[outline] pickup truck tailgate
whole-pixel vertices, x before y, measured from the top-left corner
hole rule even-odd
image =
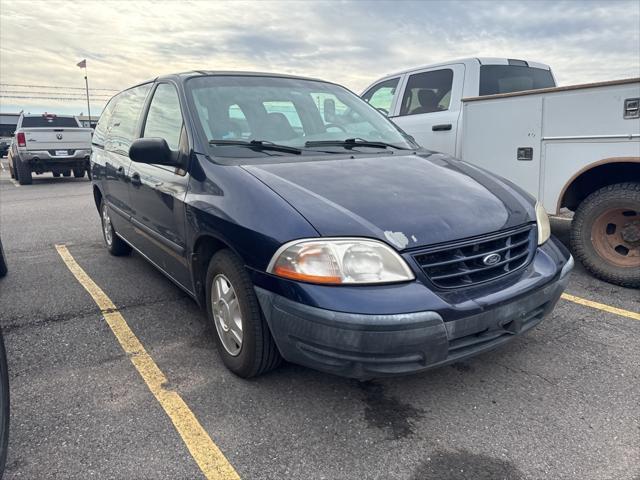
[[[63,150],[90,149],[91,141],[91,129],[85,128],[26,128],[22,129],[26,138],[26,146],[27,150]]]

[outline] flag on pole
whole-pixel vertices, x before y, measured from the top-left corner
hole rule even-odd
[[[81,68],[86,68],[86,59],[84,59],[78,63],[77,64],[78,67]]]

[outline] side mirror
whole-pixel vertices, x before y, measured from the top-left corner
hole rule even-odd
[[[132,161],[140,163],[165,165],[172,166],[181,166],[178,153],[171,150],[168,145],[165,139],[161,138],[140,138],[133,141],[129,150],[129,156]]]
[[[335,101],[329,98],[325,98],[323,106],[323,113],[325,122],[330,123],[334,123],[336,119],[336,114]]]

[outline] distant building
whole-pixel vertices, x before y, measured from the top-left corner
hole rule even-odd
[[[88,127],[95,128],[97,123],[99,119],[99,116],[96,116],[92,115],[91,118],[90,126],[89,123],[89,116],[87,115],[79,115],[75,118],[77,118],[82,126],[83,127]]]
[[[16,129],[18,118],[19,120],[20,113],[0,113],[0,137],[11,137]]]

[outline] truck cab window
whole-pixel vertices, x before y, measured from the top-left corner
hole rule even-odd
[[[362,98],[375,108],[383,111],[387,115],[390,113],[393,100],[399,80],[399,78],[386,80],[376,85],[363,94]]]
[[[482,65],[480,68],[480,77],[479,96],[505,93],[509,93],[528,90],[554,87],[555,83],[550,70],[525,66],[513,65]]]
[[[144,137],[155,137],[165,139],[169,147],[173,150],[177,150],[179,146],[180,137],[183,121],[178,96],[175,88],[169,84],[163,83],[158,86],[155,92],[149,108],[144,130]]]
[[[438,70],[414,74],[409,77],[402,101],[400,115],[410,115],[437,112],[448,110],[450,102],[453,79],[453,71],[449,69]]]

